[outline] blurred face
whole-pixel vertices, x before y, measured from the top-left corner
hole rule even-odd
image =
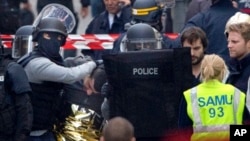
[[[54,33],[45,33],[47,32],[43,33],[43,36],[44,38],[49,40],[54,37],[56,39],[59,41],[62,41],[64,38],[62,35]]]
[[[192,65],[195,65],[200,64],[204,56],[204,48],[202,44],[200,39],[197,40],[191,44],[192,43],[190,43],[185,40],[183,44],[183,47],[189,47],[191,51],[192,63]]]
[[[236,58],[234,59],[240,60],[246,56],[246,55],[250,53],[250,41],[248,41],[246,42],[243,37],[242,37],[240,33],[236,32],[229,32],[228,35],[228,45],[229,53],[231,58]]]
[[[107,11],[112,14],[116,14],[120,11],[119,0],[103,0]]]
[[[135,50],[149,50],[157,48],[156,47],[156,43],[135,43]]]

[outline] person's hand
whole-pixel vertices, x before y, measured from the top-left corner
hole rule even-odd
[[[88,16],[89,12],[89,11],[88,7],[82,7],[81,10],[80,15],[81,13],[82,18],[86,18]]]
[[[21,3],[20,5],[20,9],[31,10],[31,4],[27,2],[28,3]]]
[[[238,3],[234,0],[232,0],[233,7],[238,8]]]
[[[124,5],[122,6],[127,6],[131,4],[131,1],[129,0],[120,0],[118,1]]]
[[[109,97],[109,94],[110,96],[113,92],[113,87],[107,82],[102,86],[101,90],[101,94],[107,98]]]
[[[84,82],[84,86],[83,87],[87,94],[88,95],[96,94],[99,93],[95,90],[94,85],[94,80],[95,79],[91,78],[90,74],[89,76],[86,76],[83,81]]]

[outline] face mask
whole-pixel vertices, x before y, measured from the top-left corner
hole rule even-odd
[[[39,43],[38,47],[42,50],[41,51],[50,57],[56,57],[60,56],[60,48],[62,41],[57,39],[56,37],[52,36],[51,35],[51,39],[47,39],[42,37],[38,39],[38,45]]]

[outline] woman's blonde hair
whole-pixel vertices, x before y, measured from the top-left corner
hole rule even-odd
[[[205,55],[205,56],[202,61],[201,66],[201,75],[200,77],[201,81],[206,81],[214,79],[220,80],[218,81],[222,82],[224,77],[228,71],[228,69],[226,65],[224,60],[219,56],[215,54],[210,54],[212,55]]]

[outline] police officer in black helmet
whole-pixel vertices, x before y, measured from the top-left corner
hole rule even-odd
[[[133,5],[132,8],[132,19],[131,24],[140,23],[146,23],[150,25],[156,29],[157,31],[161,32],[162,28],[162,23],[161,19],[163,10],[158,4],[156,1],[157,0],[150,0],[146,2],[142,0],[136,0]]]
[[[137,23],[139,24],[135,24],[130,27],[129,28],[120,47],[120,52],[124,52],[141,51],[152,51],[162,49],[162,44],[161,40],[158,39],[156,34],[155,33],[154,28],[147,24],[143,23]],[[106,121],[107,120],[109,119],[109,104],[108,100],[109,96],[112,92],[112,86],[111,86],[107,83],[105,83],[101,88],[101,94],[105,96],[104,102],[102,104],[102,108],[101,106],[102,111],[102,115]],[[96,83],[91,83],[91,79],[88,84],[86,81],[85,84],[86,85],[92,85]],[[98,79],[96,78],[90,78],[93,79]],[[99,72],[100,74],[104,72]],[[98,76],[100,77],[104,76],[103,74],[102,76]]]
[[[133,51],[148,50],[161,49],[162,47],[161,40],[159,39],[157,39],[157,35],[155,34],[154,30],[150,25],[141,23],[139,23],[130,27],[128,31],[127,32],[125,40],[121,43],[123,44],[121,47],[121,52],[129,51]]]
[[[10,54],[5,54],[1,51],[0,56],[0,112],[0,141],[26,141],[32,126],[33,114],[32,107],[29,95],[32,93],[30,85],[26,74],[24,70],[21,65],[17,64]],[[21,26],[15,34],[21,34],[22,28]],[[2,50],[3,52],[3,46],[1,45]],[[15,44],[17,46],[21,44]],[[13,45],[12,48],[13,50]]]
[[[174,45],[175,43],[170,40],[172,39],[170,39],[161,33],[163,27],[161,19],[162,18],[163,6],[155,0],[150,0],[146,2],[143,0],[137,0],[133,3],[132,8],[132,18],[131,22],[125,25],[127,29],[131,26],[138,23],[144,23],[149,25],[153,27],[155,34],[158,40],[162,40],[161,41],[162,48],[169,48],[178,47],[178,45]],[[116,53],[121,51],[122,42],[124,42],[127,33],[125,32],[126,33],[121,34],[118,39],[116,39],[114,43],[113,48],[111,51],[111,53]],[[132,34],[138,34],[138,32],[136,32]]]
[[[13,41],[12,50],[12,56],[14,59],[18,59],[22,57],[24,55],[32,51],[34,46],[34,42],[32,40],[32,33],[34,29],[34,26],[30,25],[24,25],[26,26],[21,26],[16,32],[15,37]]]
[[[61,98],[61,93],[65,84],[70,84],[76,81],[83,79],[90,74],[92,70],[96,67],[96,63],[93,61],[89,61],[81,65],[74,67],[69,68],[64,66],[63,58],[60,54],[60,47],[64,45],[66,41],[67,36],[70,31],[68,31],[64,22],[57,18],[53,17],[44,17],[39,19],[36,27],[33,33],[33,41],[37,42],[37,44],[32,52],[22,57],[17,61],[24,67],[31,85],[33,93],[31,97],[34,111],[34,117],[32,129],[30,136],[29,141],[34,141],[38,140],[43,141],[54,141],[56,140],[52,131],[53,126],[60,117],[58,117],[60,100]],[[71,21],[66,20],[68,24]]]

